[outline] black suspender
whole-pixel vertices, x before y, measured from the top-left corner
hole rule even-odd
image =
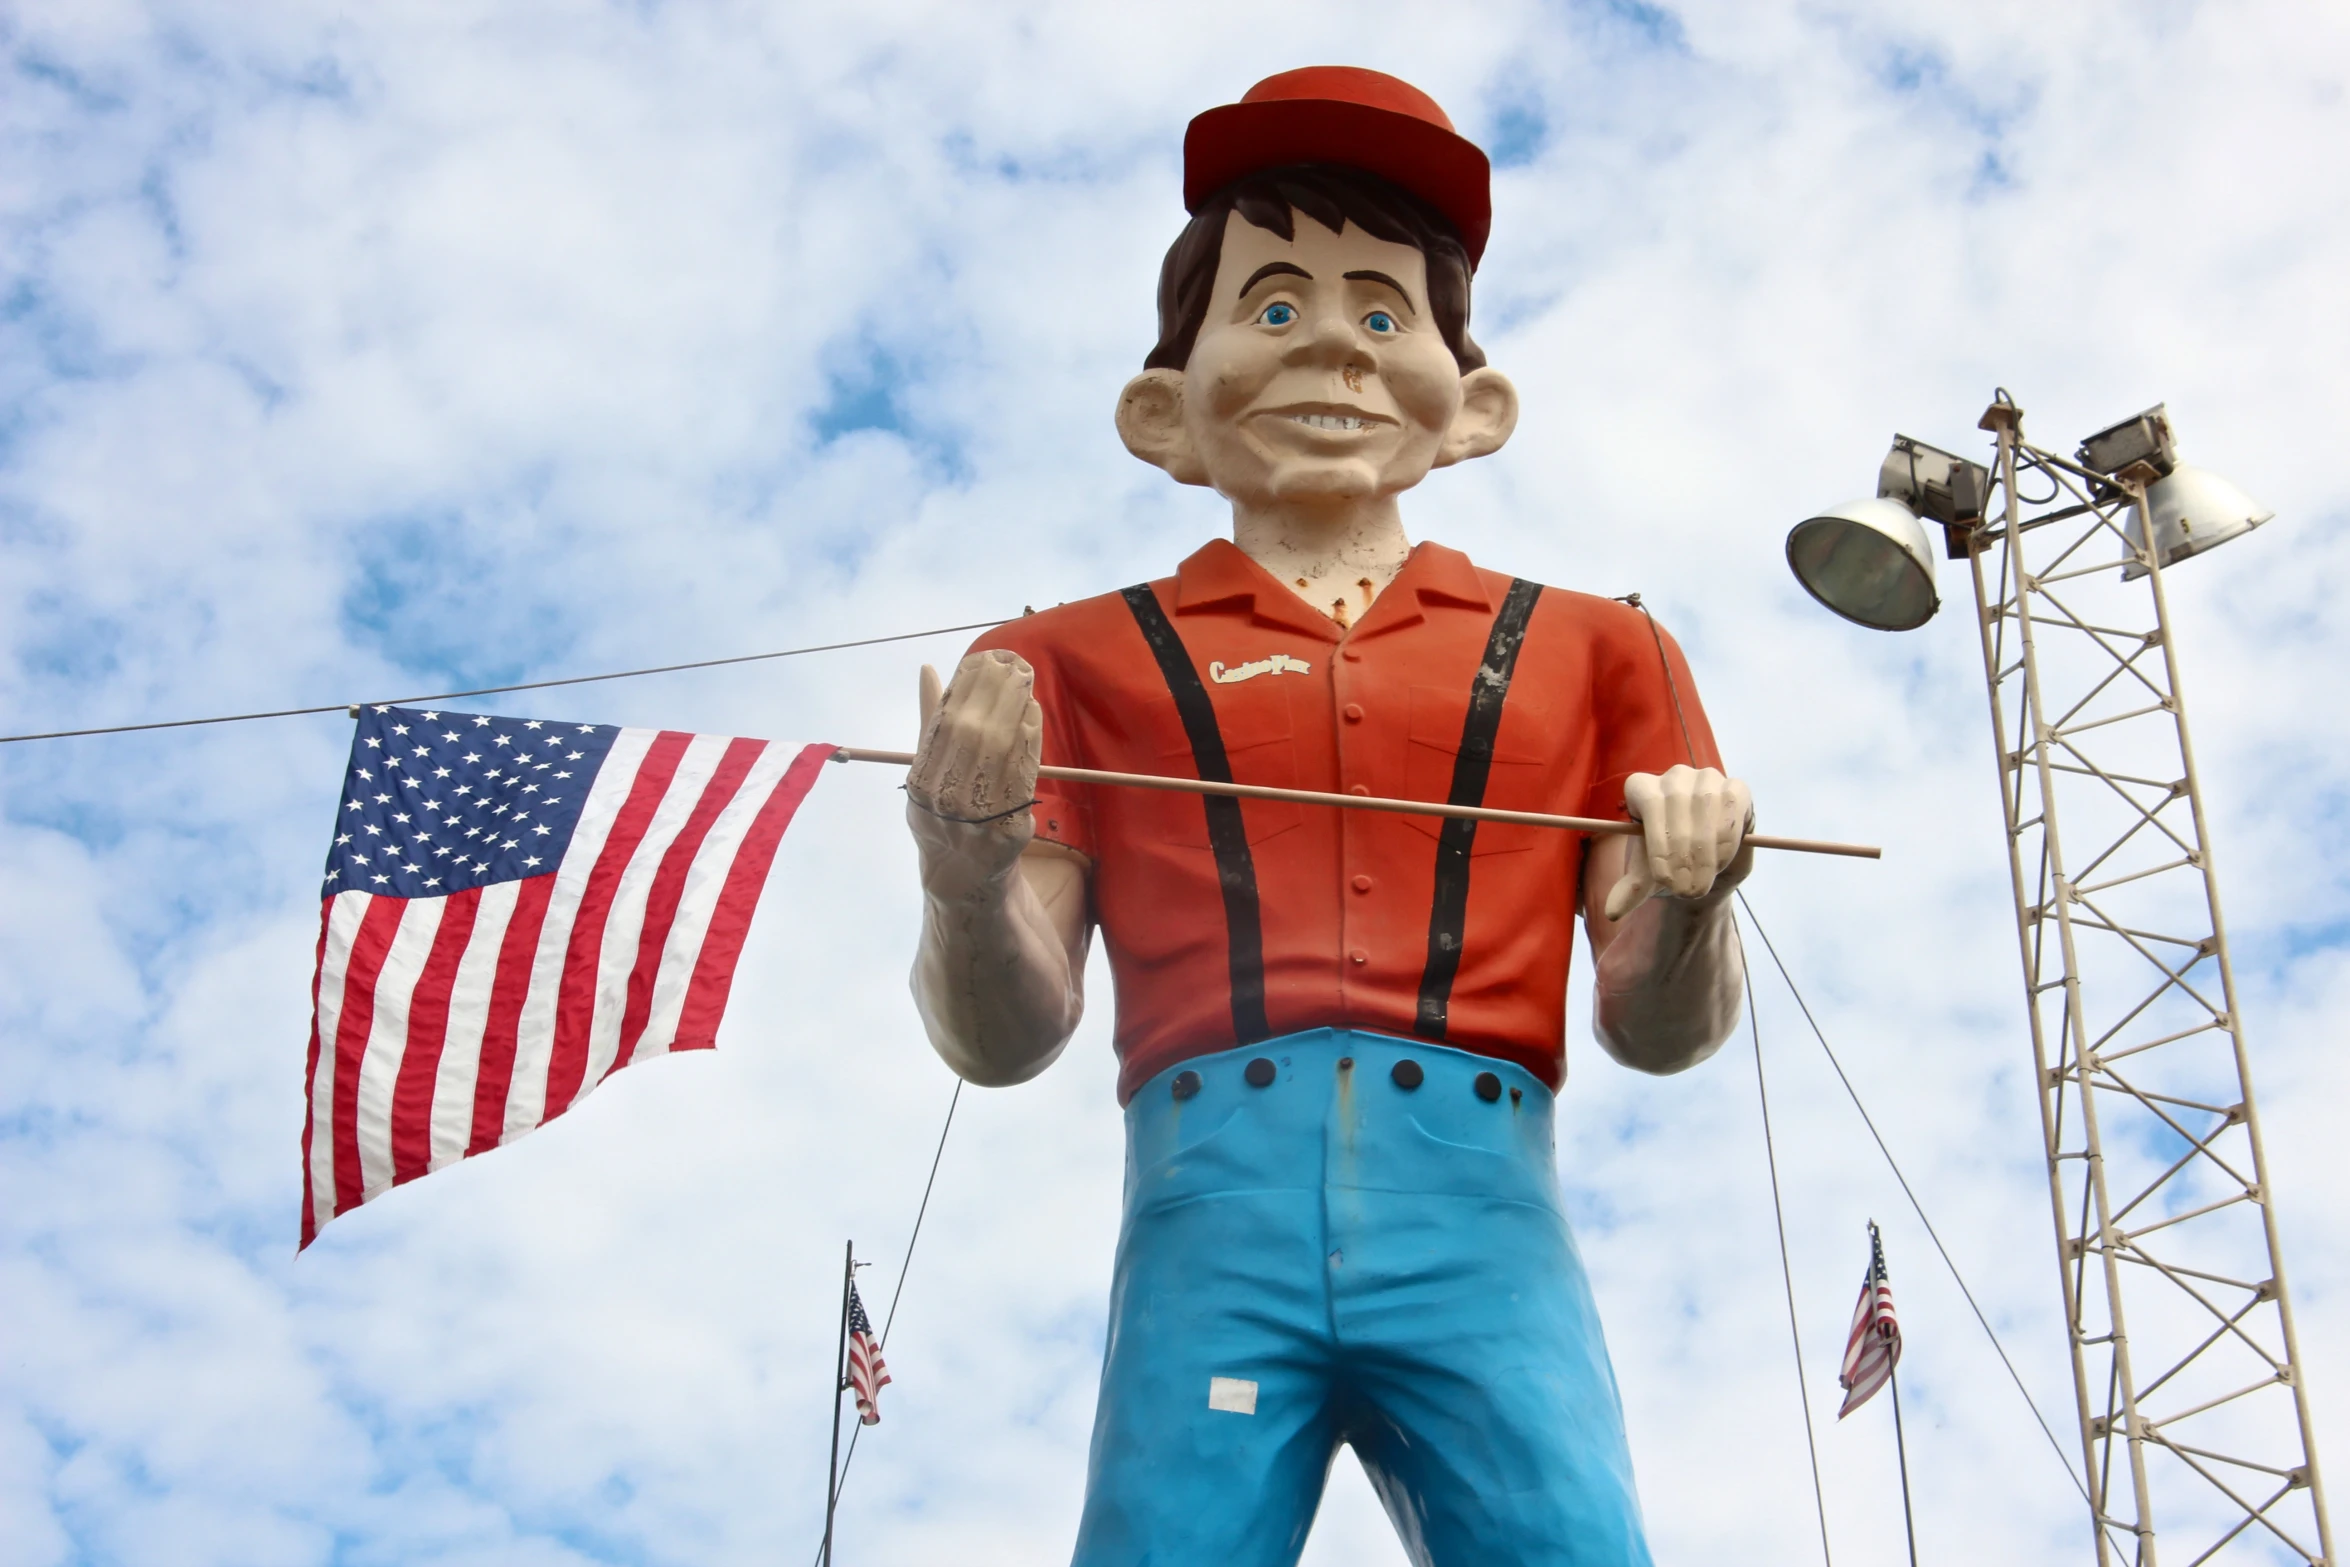
[[[1496,617],[1475,679],[1447,801],[1452,805],[1482,806],[1489,778],[1494,746],[1515,663],[1542,585],[1514,578]],[[1478,823],[1448,817],[1441,828],[1437,852],[1427,957],[1419,993],[1414,1033],[1438,1042],[1446,1037],[1450,996],[1460,963],[1469,887],[1472,846]]]
[[[1231,1006],[1236,1042],[1246,1044],[1268,1037],[1261,915],[1257,880],[1238,798],[1204,794],[1207,828],[1221,887],[1228,929]],[[1230,765],[1210,699],[1187,650],[1148,585],[1125,588],[1122,594],[1157,662],[1182,720],[1201,780],[1232,783]]]

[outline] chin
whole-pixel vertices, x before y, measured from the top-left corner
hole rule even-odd
[[[1267,488],[1271,499],[1294,502],[1320,500],[1335,502],[1359,499],[1381,493],[1380,475],[1376,465],[1350,460],[1282,464],[1271,476]]]

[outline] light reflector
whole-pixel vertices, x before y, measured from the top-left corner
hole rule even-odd
[[[1910,508],[1894,498],[1877,497],[1848,502],[1799,523],[1787,537],[1786,552],[1791,569],[1810,595],[1838,615],[1873,629],[1900,631],[1922,626],[1938,609],[1933,558],[1925,528]]]

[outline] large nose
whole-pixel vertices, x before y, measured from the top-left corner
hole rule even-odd
[[[1351,318],[1343,302],[1334,301],[1320,305],[1313,313],[1309,331],[1293,341],[1291,362],[1337,371],[1352,367],[1369,370],[1377,363],[1366,335]]]

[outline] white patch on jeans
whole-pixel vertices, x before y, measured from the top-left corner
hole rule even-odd
[[[1257,1381],[1219,1376],[1212,1376],[1210,1382],[1207,1405],[1213,1410],[1252,1415],[1256,1412],[1258,1385]]]

